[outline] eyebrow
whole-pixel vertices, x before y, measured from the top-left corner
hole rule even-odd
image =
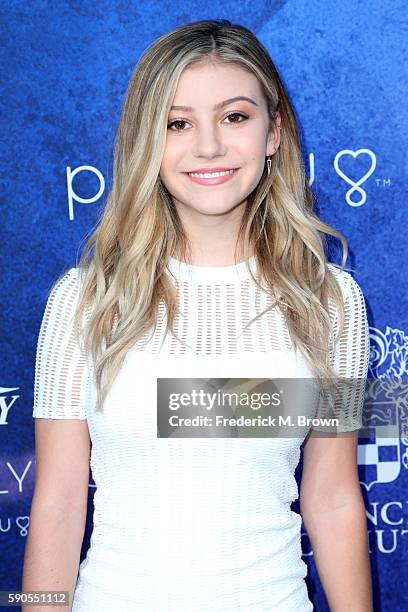
[[[214,105],[213,110],[218,110],[236,101],[242,100],[247,101],[251,103],[256,106],[259,106],[255,101],[248,97],[244,96],[238,96],[225,100]],[[194,108],[190,106],[172,106],[169,110],[175,110],[187,112],[194,112]]]

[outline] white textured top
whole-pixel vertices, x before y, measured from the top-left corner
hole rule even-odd
[[[302,438],[158,438],[157,433],[157,378],[199,377],[256,378],[303,376],[307,368],[293,347],[282,313],[274,306],[245,329],[245,325],[275,301],[253,283],[244,262],[234,266],[211,267],[191,266],[171,258],[168,268],[180,290],[180,309],[175,322],[175,335],[165,334],[166,312],[161,304],[155,333],[145,336],[131,348],[106,400],[103,413],[96,412],[92,367],[76,344],[72,330],[72,318],[79,295],[80,283],[78,268],[71,268],[51,290],[42,320],[37,347],[33,418],[87,419],[92,443],[91,466],[96,488],[94,499],[94,527],[87,556],[80,565],[72,610],[76,612],[196,612],[296,612],[313,610],[304,581],[308,568],[301,558],[301,517],[289,508],[299,493],[294,473],[299,460]],[[369,339],[363,292],[350,274],[330,266],[341,286],[346,310],[345,329],[331,361],[342,377],[366,378],[369,354]],[[347,426],[341,430],[360,428],[363,398],[360,394],[348,405]],[[337,314],[332,310],[333,329],[337,332]],[[249,262],[255,271],[255,261],[252,257]]]

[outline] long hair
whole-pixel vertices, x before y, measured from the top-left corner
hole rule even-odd
[[[313,195],[306,179],[296,118],[280,77],[267,51],[254,34],[242,25],[232,25],[228,20],[205,20],[180,26],[157,39],[143,53],[132,74],[125,97],[114,145],[113,178],[105,206],[77,264],[84,276],[74,322],[76,330],[80,328],[85,310],[92,304],[83,338],[85,350],[93,359],[97,392],[97,404],[100,410],[129,349],[154,326],[160,302],[164,302],[167,312],[167,330],[172,329],[178,306],[178,291],[165,271],[169,258],[179,251],[185,261],[190,261],[189,242],[169,193],[161,181],[159,174],[165,145],[168,117],[181,73],[188,67],[199,62],[215,62],[240,66],[258,77],[266,102],[271,123],[279,110],[281,117],[281,142],[272,159],[270,175],[265,169],[257,186],[248,197],[238,236],[244,254],[255,253],[257,267],[256,282],[263,277],[271,291],[278,287],[280,297],[277,305],[284,315],[293,344],[302,353],[316,378],[333,380],[337,376],[330,364],[329,351],[335,347],[331,319],[334,306],[339,314],[339,338],[344,322],[343,293],[328,266],[326,235],[336,236],[343,245],[343,270],[347,257],[347,243],[342,234],[320,220],[313,210]]]

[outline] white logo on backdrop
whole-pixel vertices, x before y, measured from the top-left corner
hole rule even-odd
[[[366,202],[367,196],[366,192],[360,187],[372,174],[376,167],[376,155],[369,149],[360,149],[356,151],[348,149],[346,150],[338,151],[334,159],[334,167],[338,175],[348,183],[351,187],[346,194],[346,200],[349,205],[355,207],[361,206]],[[366,155],[370,158],[371,164],[367,172],[356,182],[346,175],[344,171],[339,168],[339,160],[347,155],[351,155],[355,159],[361,155]],[[350,196],[356,191],[360,194],[361,198],[357,201],[353,201]]]
[[[18,395],[13,395],[10,397],[8,397],[10,393],[14,392],[19,390],[19,387],[8,388],[6,387],[0,387],[0,425],[7,425],[7,419],[8,413],[11,407],[14,403],[20,396]]]
[[[98,200],[103,193],[105,188],[105,180],[103,175],[97,167],[86,165],[77,167],[73,170],[68,166],[66,170],[67,178],[68,209],[69,213],[69,220],[74,220],[74,212],[73,205],[74,201],[77,202],[88,204],[92,203]],[[96,195],[89,198],[83,198],[74,192],[73,185],[73,180],[78,173],[83,171],[88,171],[93,173],[98,177],[100,185],[98,193]]]
[[[333,162],[334,168],[337,174],[352,187],[346,193],[346,200],[349,205],[353,207],[358,207],[364,204],[367,198],[367,194],[361,187],[373,173],[376,167],[376,155],[369,149],[363,148],[356,151],[349,149],[339,151],[336,155]],[[74,202],[88,204],[93,203],[99,199],[105,190],[105,180],[103,175],[98,168],[88,165],[83,165],[72,170],[69,165],[66,170],[69,220],[74,220]],[[95,174],[99,180],[99,189],[96,195],[87,198],[83,198],[74,191],[73,183],[75,176],[83,171],[88,171]],[[350,178],[339,166],[339,161],[347,155],[352,157],[355,161],[359,156],[368,156],[370,162],[370,166],[368,170],[360,179],[356,181]],[[309,153],[309,185],[313,185],[315,178],[315,157],[313,153]],[[352,200],[351,197],[356,191],[360,197],[357,201]]]

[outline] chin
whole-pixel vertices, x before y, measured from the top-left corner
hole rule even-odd
[[[226,205],[224,201],[224,203],[219,205],[215,204],[212,205],[207,203],[202,206],[193,206],[195,207],[190,206],[191,209],[203,214],[214,215],[227,214],[236,207],[239,203],[235,203],[230,205]]]

